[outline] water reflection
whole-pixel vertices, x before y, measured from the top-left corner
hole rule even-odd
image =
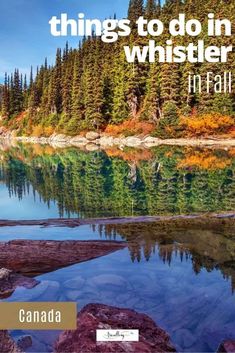
[[[190,227],[190,225],[186,228],[177,229],[166,227],[161,228],[158,224],[154,223],[129,224],[105,225],[105,227],[101,225],[97,226],[97,230],[102,238],[105,234],[106,239],[115,239],[117,235],[127,241],[131,259],[138,262],[142,260],[149,261],[150,258],[156,256],[156,253],[165,264],[171,265],[172,259],[178,256],[181,261],[191,261],[193,270],[196,275],[205,269],[209,272],[214,270],[218,270],[223,274],[224,278],[231,281],[232,292],[235,288],[235,243],[234,226],[224,232],[217,230],[217,232],[211,228],[209,223],[203,230],[200,226],[196,227]]]
[[[129,263],[142,263],[157,259],[167,266],[174,267],[174,260],[177,259],[183,263],[187,262],[191,267],[192,271],[196,275],[205,270],[209,273],[213,271],[219,271],[222,275],[230,284],[233,292],[235,288],[235,247],[234,222],[228,227],[215,230],[209,223],[203,227],[199,226],[175,227],[175,225],[165,227],[154,222],[150,223],[124,224],[82,226],[72,229],[64,227],[63,228],[17,227],[0,228],[0,234],[1,242],[8,242],[16,239],[21,239],[22,247],[24,246],[23,240],[28,239],[37,241],[42,240],[42,252],[45,247],[45,240],[57,241],[82,240],[123,240],[127,242],[128,256]],[[49,261],[45,258],[47,266]],[[4,252],[0,257],[4,258]],[[37,261],[43,261],[41,258]]]
[[[120,307],[130,308],[147,314],[152,318],[162,327],[170,333],[172,340],[178,351],[191,352],[215,352],[219,344],[223,339],[234,338],[235,326],[234,319],[235,311],[235,298],[231,290],[231,284],[234,289],[235,267],[235,245],[233,233],[216,231],[209,229],[197,229],[190,228],[178,230],[172,228],[168,230],[160,229],[155,223],[141,224],[92,226],[92,233],[86,225],[73,230],[59,229],[58,240],[68,239],[68,230],[71,238],[80,235],[88,239],[123,239],[128,241],[128,248],[113,253],[93,260],[75,265],[42,275],[37,277],[41,282],[38,286],[30,290],[18,288],[8,301],[77,301],[79,310],[87,304],[97,302]],[[37,332],[25,331],[20,334],[31,334],[35,342],[31,352],[39,351],[44,352],[49,351],[56,337],[53,333],[42,335]],[[39,229],[35,232],[31,227],[31,235],[24,226],[20,232],[28,235],[28,238],[38,237],[47,238],[47,234],[54,233],[52,237],[56,239],[57,228]],[[40,351],[37,343],[40,339]]]
[[[161,147],[150,150],[108,150],[104,152],[86,152],[72,148],[61,150],[55,150],[49,146],[29,145],[31,146],[16,146],[0,152],[0,181],[7,188],[10,198],[17,196],[19,202],[29,196],[33,207],[39,203],[49,208],[49,215],[51,209],[61,217],[66,216],[92,217],[136,215],[177,214],[197,212],[233,210],[235,205],[235,180],[234,176],[235,164],[234,151],[215,150],[184,148]],[[59,211],[56,211],[54,203],[55,203]],[[35,219],[39,214],[35,212]],[[13,208],[16,201],[14,197]]]

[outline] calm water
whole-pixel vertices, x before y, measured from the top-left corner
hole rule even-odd
[[[174,344],[179,351],[190,352],[215,352],[220,342],[225,339],[231,338],[235,339],[235,296],[233,292],[235,288],[235,235],[218,233],[207,230],[189,229],[178,231],[169,230],[159,232],[154,223],[149,224],[94,226],[82,226],[74,229],[29,227],[0,228],[1,241],[9,241],[15,239],[35,239],[66,240],[106,239],[127,240],[127,248],[102,257],[45,274],[37,277],[41,282],[38,286],[30,290],[19,287],[7,301],[77,301],[79,310],[86,304],[96,302],[134,309],[147,314],[169,333]],[[135,215],[140,214],[173,214],[197,212],[234,210],[235,202],[234,151],[160,148],[149,151],[115,151],[87,153],[73,149],[55,151],[50,148],[17,146],[1,152],[0,193],[0,218],[29,219],[66,216],[86,217]],[[13,331],[14,338],[26,333],[32,334],[34,344],[27,352],[52,352],[52,345],[58,333],[51,331],[24,332]]]
[[[32,146],[17,146],[0,152],[0,218],[13,218],[32,219],[50,217],[94,217],[136,215],[177,214],[197,212],[234,210],[235,202],[235,155],[234,150],[208,150],[184,148],[161,147],[150,150],[110,150],[106,152],[86,152],[71,148],[63,150],[54,150],[50,147]]]
[[[76,229],[56,228],[23,227],[12,229],[8,228],[0,230],[1,239],[8,240],[14,239],[16,233],[18,238],[37,239],[114,239],[124,239],[131,241],[138,238],[139,246],[128,245],[128,248],[91,261],[75,265],[36,277],[42,282],[38,286],[30,290],[19,288],[7,301],[77,301],[79,310],[88,303],[97,302],[115,306],[131,308],[146,313],[170,333],[173,342],[179,351],[194,352],[213,352],[224,338],[235,338],[235,298],[233,291],[235,284],[235,238],[224,234],[217,234],[210,231],[187,230],[183,232],[159,233],[155,228],[153,223],[144,225],[126,225],[99,227],[82,226]],[[57,332],[22,332],[18,331],[12,334],[16,337],[23,334],[32,334],[34,343],[29,352],[41,352],[52,351],[52,344],[57,336]]]

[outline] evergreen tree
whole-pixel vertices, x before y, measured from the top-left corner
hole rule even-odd
[[[157,9],[156,0],[147,0],[147,3],[145,9],[145,19],[146,17],[149,21],[150,20],[154,19],[157,13]]]
[[[4,118],[8,118],[10,113],[10,104],[9,87],[9,79],[7,75],[7,73],[5,73],[5,77],[4,84],[2,91],[1,106],[2,114]]]
[[[206,87],[207,71],[219,74],[230,71],[235,75],[234,53],[230,53],[227,63],[169,63],[158,64],[157,55],[155,63],[140,63],[136,58],[133,64],[127,62],[123,48],[125,46],[142,48],[147,45],[149,40],[157,38],[138,36],[136,21],[141,15],[148,19],[159,18],[164,24],[167,30],[171,18],[176,18],[179,13],[186,13],[187,19],[198,18],[202,23],[202,32],[197,38],[205,41],[205,45],[223,46],[235,45],[235,36],[207,37],[207,13],[219,11],[221,17],[231,19],[232,24],[235,20],[235,6],[232,0],[210,0],[206,2],[187,0],[167,0],[163,4],[158,0],[129,0],[128,17],[131,21],[132,30],[129,37],[121,37],[113,45],[104,42],[94,34],[88,38],[84,37],[78,49],[70,49],[67,42],[63,51],[57,48],[55,63],[49,66],[46,58],[43,65],[38,66],[34,76],[32,66],[27,84],[27,79],[16,69],[10,76],[6,75],[4,84],[0,86],[1,116],[7,118],[5,124],[10,129],[15,127],[14,118],[23,112],[23,119],[17,119],[18,134],[30,134],[35,127],[44,133],[60,132],[74,135],[83,130],[95,129],[102,130],[110,123],[118,124],[130,118],[147,120],[156,125],[156,134],[163,132],[166,137],[172,136],[173,130],[180,133],[179,115],[188,116],[193,113],[195,118],[196,113],[218,113],[233,117],[235,113],[235,80],[233,84],[233,94],[215,94],[212,90],[209,94],[205,89],[201,94],[188,92],[188,75],[200,74],[202,78],[202,86]],[[174,46],[188,45],[193,39],[189,35],[172,37],[166,29],[163,34],[157,39],[157,44],[164,47],[167,40],[171,38]]]

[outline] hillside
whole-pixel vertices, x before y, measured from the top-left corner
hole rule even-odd
[[[77,49],[69,48],[68,43],[63,50],[58,48],[54,66],[48,66],[47,61],[38,69],[34,78],[32,69],[29,82],[21,74],[17,68],[13,74],[6,74],[5,81],[0,97],[1,107],[2,125],[11,130],[17,130],[17,135],[50,136],[53,132],[62,133],[73,136],[91,130],[100,130],[112,134],[134,135],[143,134],[151,134],[162,138],[219,135],[226,137],[234,137],[235,89],[233,81],[234,94],[225,93],[217,94],[212,92],[199,94],[188,93],[188,74],[200,74],[205,82],[207,72],[223,75],[226,70],[235,74],[234,52],[229,57],[228,63],[218,64],[205,63],[201,64],[184,63],[180,64],[158,63],[142,63],[128,64],[123,49],[123,45],[146,45],[150,38],[138,37],[134,23],[139,16],[143,16],[148,19],[159,18],[166,24],[180,13],[186,13],[186,18],[198,18],[202,23],[204,29],[208,12],[219,14],[219,18],[228,18],[234,21],[235,15],[235,5],[234,0],[215,0],[211,1],[193,0],[168,0],[162,7],[153,0],[147,0],[146,5],[140,0],[131,0],[128,11],[128,17],[131,21],[133,27],[131,36],[119,39],[117,43],[108,44],[101,41],[100,37],[92,36],[81,41]],[[234,42],[234,37],[207,37],[207,45],[225,44]],[[179,45],[192,42],[192,37],[185,36],[172,39]],[[168,33],[157,39],[159,45],[163,45],[170,37]],[[202,33],[196,38],[195,42],[205,37],[205,28]]]

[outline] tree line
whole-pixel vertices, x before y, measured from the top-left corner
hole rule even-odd
[[[55,131],[74,135],[84,130],[103,130],[109,124],[120,124],[126,120],[132,118],[152,123],[157,128],[168,126],[177,127],[181,115],[188,116],[193,112],[198,114],[215,112],[225,115],[233,116],[235,111],[235,94],[196,93],[188,93],[188,74],[200,74],[206,81],[206,73],[210,71],[217,74],[227,71],[231,71],[235,74],[234,52],[229,58],[228,63],[218,64],[207,63],[199,64],[184,63],[180,64],[161,63],[127,63],[123,47],[136,45],[143,46],[147,44],[151,36],[143,37],[138,36],[135,22],[141,15],[148,19],[159,18],[164,24],[166,28],[172,18],[176,18],[179,13],[185,13],[188,18],[197,18],[202,22],[203,30],[199,39],[206,39],[206,45],[227,45],[234,41],[234,37],[206,37],[206,28],[207,14],[211,12],[219,14],[221,18],[229,18],[231,22],[235,20],[235,5],[234,0],[168,0],[162,6],[159,0],[146,0],[130,0],[128,12],[128,17],[131,21],[132,31],[129,37],[120,38],[116,43],[108,44],[103,42],[95,34],[80,41],[77,49],[69,48],[68,42],[63,50],[57,49],[55,64],[51,67],[45,59],[44,64],[37,68],[34,76],[32,67],[29,81],[16,69],[12,75],[5,74],[5,81],[0,90],[0,96],[2,124],[12,129],[17,129],[19,134],[32,134],[35,128],[41,128],[44,134],[50,134]],[[171,38],[167,32],[157,39],[159,45],[164,45],[167,39],[172,39],[175,45],[191,43],[193,38],[188,36]]]
[[[7,186],[10,196],[16,195],[21,200],[32,190],[40,196],[40,200],[49,205],[55,201],[60,217],[78,215],[85,218],[104,217],[119,217],[135,215],[149,215],[184,214],[189,213],[230,211],[234,209],[235,193],[234,165],[235,161],[229,151],[217,150],[208,155],[208,151],[200,150],[197,155],[193,150],[191,156],[187,149],[176,147],[160,147],[152,150],[152,156],[148,156],[138,162],[123,159],[116,156],[109,156],[104,152],[99,151],[88,153],[73,148],[59,151],[48,151],[46,146],[38,151],[33,149],[38,147],[33,145],[13,148],[2,153],[0,167],[0,181]],[[195,164],[196,155],[205,156]],[[211,168],[207,167],[208,160],[212,160]],[[203,167],[203,160],[207,162]]]

